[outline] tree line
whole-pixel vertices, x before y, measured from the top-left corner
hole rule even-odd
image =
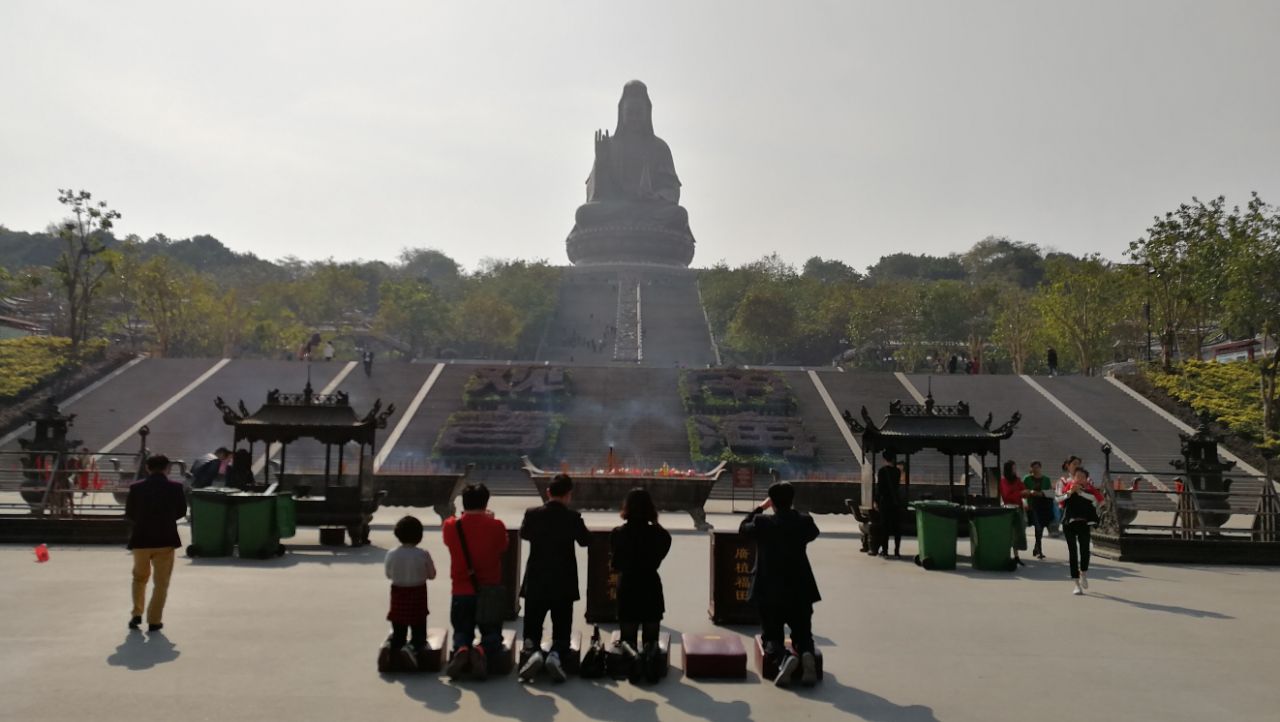
[[[951,356],[975,360],[982,370],[1022,373],[1045,370],[1047,349],[1056,348],[1061,370],[1091,374],[1112,360],[1144,360],[1152,347],[1167,369],[1178,358],[1198,358],[1207,342],[1215,338],[1274,337],[1280,317],[1280,213],[1254,194],[1244,206],[1228,207],[1222,196],[1206,203],[1196,199],[1156,218],[1143,235],[1128,245],[1123,262],[1112,262],[1096,254],[1079,257],[1000,237],[986,237],[964,253],[936,256],[899,253],[882,257],[862,274],[842,261],[813,257],[798,269],[775,254],[734,268],[722,263],[702,272],[700,283],[706,311],[724,356],[741,363],[842,364],[859,369],[913,371],[944,369]]]
[[[111,230],[121,214],[86,191],[61,190],[58,194],[68,217],[39,234],[13,232],[0,226],[0,293],[25,298],[24,311],[45,321],[55,334],[70,337],[74,350],[89,339],[105,337],[136,350],[163,356],[254,356],[275,358],[295,354],[316,332],[339,347],[369,346],[395,351],[408,358],[443,355],[502,358],[532,357],[555,304],[560,270],[544,262],[489,260],[470,273],[440,250],[406,248],[396,261],[306,261],[292,257],[273,262],[234,252],[210,235],[187,239],[116,237]]]

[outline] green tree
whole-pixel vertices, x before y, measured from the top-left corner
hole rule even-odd
[[[456,326],[459,332],[459,339],[471,349],[486,357],[492,354],[510,353],[515,347],[521,330],[519,313],[510,303],[490,293],[475,293],[467,296],[456,308]]]
[[[381,301],[378,311],[376,325],[379,330],[398,338],[409,346],[414,357],[426,355],[432,345],[443,339],[448,329],[449,313],[447,305],[428,284],[420,281],[406,279],[384,282],[381,291]]]
[[[849,298],[848,340],[855,353],[855,364],[868,369],[894,368],[895,364],[903,370],[914,371],[928,353],[923,331],[922,298],[925,284],[914,281],[894,281],[857,289]]]
[[[1006,287],[1013,284],[1025,289],[1035,288],[1044,278],[1044,260],[1039,247],[1033,244],[1013,241],[1005,237],[988,236],[976,244],[967,252],[960,257],[960,262],[971,280],[978,282],[994,282]]]
[[[1160,329],[1163,366],[1167,372],[1171,367],[1173,352],[1182,338],[1184,355],[1199,358],[1210,320],[1215,318],[1224,289],[1220,263],[1226,252],[1224,197],[1219,196],[1207,204],[1195,198],[1161,218],[1155,218],[1146,235],[1130,244],[1127,254],[1146,270],[1152,314]]]
[[[1035,306],[1045,320],[1048,333],[1072,351],[1081,372],[1092,374],[1107,355],[1113,332],[1124,311],[1121,301],[1125,289],[1109,263],[1094,254],[1078,260],[1057,258],[1047,261],[1047,280],[1036,295]]]
[[[62,243],[62,251],[52,266],[65,294],[67,334],[71,341],[71,349],[74,354],[90,332],[94,301],[114,268],[118,258],[107,246],[108,233],[122,214],[108,207],[106,201],[92,202],[91,193],[83,190],[59,189],[58,202],[70,209],[71,216],[58,227],[57,236]]]
[[[803,267],[801,275],[804,279],[830,284],[841,284],[854,283],[861,279],[861,275],[855,270],[843,262],[835,259],[825,259],[815,256],[808,259]]]
[[[1277,436],[1280,431],[1280,415],[1277,411],[1277,377],[1280,372],[1280,343],[1277,338],[1280,327],[1280,210],[1263,202],[1255,191],[1244,209],[1235,208],[1227,219],[1225,232],[1228,250],[1223,259],[1223,275],[1227,280],[1223,296],[1224,324],[1237,333],[1251,338],[1261,333],[1265,348],[1270,344],[1273,350],[1259,361],[1264,445],[1273,448],[1280,446]]]
[[[775,362],[780,354],[794,339],[797,329],[797,316],[796,309],[791,300],[777,284],[766,284],[751,289],[747,293],[729,325],[727,340],[730,345],[754,356],[765,363]]]
[[[1015,374],[1023,374],[1031,360],[1037,357],[1043,345],[1043,320],[1036,305],[1032,301],[1034,296],[1031,292],[1018,288],[1002,290],[996,307],[992,340],[1008,359]]]

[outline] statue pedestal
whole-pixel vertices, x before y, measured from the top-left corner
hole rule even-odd
[[[689,233],[657,227],[633,225],[610,225],[585,228],[575,228],[569,235],[566,242],[568,257],[577,266],[615,264],[648,264],[681,267],[688,267],[693,259],[695,241]]]

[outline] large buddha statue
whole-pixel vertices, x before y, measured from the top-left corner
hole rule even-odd
[[[687,266],[692,258],[694,241],[688,223],[687,211],[678,204],[681,184],[675,171],[671,153],[666,143],[654,134],[651,105],[646,86],[639,80],[625,84],[618,108],[618,124],[612,136],[606,131],[596,131],[594,163],[586,184],[587,202],[578,208],[575,217],[576,223],[567,241],[570,259],[577,264],[620,263],[640,262]]]

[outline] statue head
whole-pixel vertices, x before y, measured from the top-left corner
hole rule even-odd
[[[638,80],[633,80],[625,84],[618,108],[618,122],[614,135],[622,135],[626,132],[648,136],[654,135],[652,120],[652,104],[649,98],[645,84]]]

